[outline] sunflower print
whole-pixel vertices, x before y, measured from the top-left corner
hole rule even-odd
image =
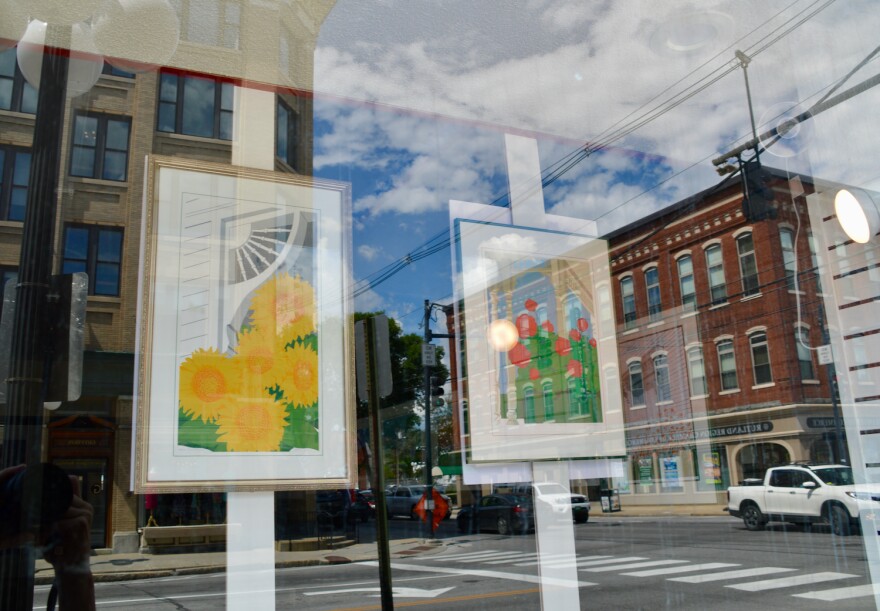
[[[315,293],[311,285],[298,277],[294,277],[282,271],[266,282],[256,290],[251,302],[251,309],[253,313],[253,322],[256,328],[286,338],[289,342],[315,332]]]
[[[318,355],[313,349],[302,345],[294,345],[285,351],[284,364],[281,381],[281,385],[284,395],[284,400],[296,407],[309,407],[318,400]]]
[[[270,398],[243,398],[238,401],[228,403],[220,413],[217,420],[218,430],[218,441],[226,444],[227,450],[237,452],[267,452],[279,450],[287,421],[286,407]]]
[[[217,419],[220,412],[230,401],[235,399],[239,392],[240,370],[231,359],[211,347],[207,350],[197,349],[180,367],[180,379],[179,396],[180,410],[194,418],[200,418],[206,422],[212,422]]]

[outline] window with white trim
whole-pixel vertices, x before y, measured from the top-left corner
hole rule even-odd
[[[795,290],[796,286],[795,277],[796,265],[794,241],[794,234],[792,230],[788,228],[782,227],[779,229],[783,264],[786,281],[786,285],[789,290]]]
[[[633,281],[632,277],[625,277],[620,282],[620,286],[623,310],[624,318],[624,327],[627,329],[633,328],[636,323],[636,308]]]
[[[705,253],[709,282],[711,302],[717,304],[725,302],[727,298],[725,276],[724,272],[721,246],[718,244],[714,244],[705,249]]]
[[[691,396],[704,396],[708,393],[703,354],[702,347],[698,346],[693,346],[687,349],[687,355],[688,371],[690,384]]]
[[[802,380],[815,380],[816,378],[813,362],[808,329],[802,326],[795,327],[795,338],[800,375]]]
[[[728,339],[717,342],[716,349],[718,357],[721,388],[722,391],[734,390],[738,388],[738,384],[733,340]]]
[[[657,402],[667,402],[672,400],[667,354],[658,354],[653,359],[653,364],[657,398]]]
[[[757,265],[754,246],[753,236],[751,232],[747,232],[738,236],[736,240],[741,278],[742,291],[744,296],[754,295],[760,292]]]
[[[772,382],[772,377],[767,336],[766,332],[760,331],[749,335],[749,342],[752,360],[752,364],[754,380],[755,385],[767,384]]]
[[[628,369],[631,401],[632,407],[644,406],[645,404],[642,368],[641,363],[637,361],[633,361],[628,364]]]
[[[662,316],[662,308],[658,269],[656,266],[645,270],[645,279],[649,319],[651,322],[659,320]]]
[[[681,296],[681,304],[684,311],[692,311],[696,309],[696,297],[694,276],[693,269],[693,261],[691,255],[686,255],[678,258],[677,265]]]

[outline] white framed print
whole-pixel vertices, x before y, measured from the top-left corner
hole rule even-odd
[[[139,304],[133,489],[137,492],[268,490],[348,486],[355,475],[355,437],[350,318],[347,303],[350,232],[350,190],[345,184],[268,171],[156,156],[148,158],[143,221]]]
[[[466,460],[470,463],[625,457],[625,449],[615,330],[610,287],[606,241],[569,233],[457,218],[453,223],[456,243],[456,299],[466,332],[462,346],[466,365],[466,414],[469,432]]]

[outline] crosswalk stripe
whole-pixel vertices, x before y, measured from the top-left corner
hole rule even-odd
[[[845,587],[820,591],[815,591],[792,595],[796,597],[819,600],[828,602],[868,596],[872,596],[880,594],[880,584],[865,584],[867,585]]]
[[[599,555],[595,556],[591,556],[579,557],[574,560],[554,561],[543,565],[548,568],[569,568],[575,566],[587,566],[595,563],[595,560],[602,559],[609,562],[612,556],[604,556]],[[517,565],[518,566],[524,566],[527,564]]]
[[[768,575],[774,573],[790,572],[797,570],[792,568],[768,567],[761,567],[747,569],[737,570],[701,575],[670,578],[669,581],[700,584],[703,583],[733,579]]]
[[[603,566],[579,569],[580,571],[587,572],[607,572],[621,570],[641,568],[645,568],[653,566],[658,566],[676,564],[683,564],[689,562],[685,560],[673,560],[659,560],[644,562],[640,562],[629,564],[617,564],[610,566]]]
[[[721,563],[704,563],[685,566],[670,567],[636,572],[623,573],[624,576],[647,577],[688,572],[693,572],[703,570],[711,570],[721,568],[740,566],[739,564]]]
[[[516,564],[516,566],[522,566],[532,564],[541,564],[541,558],[557,562],[562,561],[559,559],[567,559],[571,557],[571,554],[546,554],[542,556],[538,553],[529,553],[527,554],[521,554],[519,558],[511,559],[496,560],[486,563],[489,564],[511,564],[520,561],[529,561],[522,564]]]
[[[463,558],[476,557],[490,555],[499,553],[499,550],[484,550],[484,551],[464,553],[444,555],[434,557],[435,559],[440,560],[455,560]]]
[[[801,575],[747,583],[730,585],[724,587],[753,592],[804,585],[857,577],[857,575],[829,572],[821,572],[804,575]]]
[[[503,558],[512,559],[516,559],[522,556],[522,552],[514,551],[512,552],[501,552],[488,556],[476,558],[472,558],[460,559],[459,562],[464,563],[471,563],[484,562],[490,559],[499,559]]]
[[[606,565],[610,563],[624,563],[638,561],[644,561],[648,559],[644,557],[628,557],[614,558],[601,559],[579,562],[578,567],[585,567],[601,565]]]

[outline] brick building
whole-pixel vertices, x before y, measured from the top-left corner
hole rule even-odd
[[[805,197],[814,191],[811,179],[768,169],[768,182],[774,194],[770,218],[751,220],[745,215],[740,177],[732,176],[713,187],[616,231],[609,242],[626,432],[628,477],[618,483],[629,504],[722,503],[726,487],[746,477],[760,477],[768,466],[800,460],[833,461],[836,431],[827,369],[819,364],[815,348],[823,343],[822,298]]]
[[[247,117],[239,111],[241,85],[247,81],[263,82],[275,97],[275,143],[275,170],[310,175],[312,160],[312,97],[298,93],[312,90],[313,53],[320,25],[332,7],[333,1],[304,2],[296,12],[277,7],[224,3],[221,15],[200,15],[198,11],[213,10],[206,4],[179,0],[174,4],[181,22],[181,41],[168,67],[132,74],[106,63],[101,77],[88,93],[68,100],[59,142],[62,149],[55,235],[45,237],[53,243],[55,273],[88,272],[90,279],[85,332],[85,355],[81,398],[45,415],[44,458],[82,477],[84,497],[95,507],[92,546],[137,549],[137,527],[144,525],[144,502],[129,491],[132,441],[132,408],[141,226],[146,156],[155,154],[231,163],[235,131]],[[0,280],[15,279],[18,265],[36,109],[36,91],[27,83],[17,64],[15,47],[0,53]],[[169,503],[169,511],[186,512],[175,520],[221,521],[216,495],[193,495]],[[261,42],[245,49],[238,45],[242,39]]]

